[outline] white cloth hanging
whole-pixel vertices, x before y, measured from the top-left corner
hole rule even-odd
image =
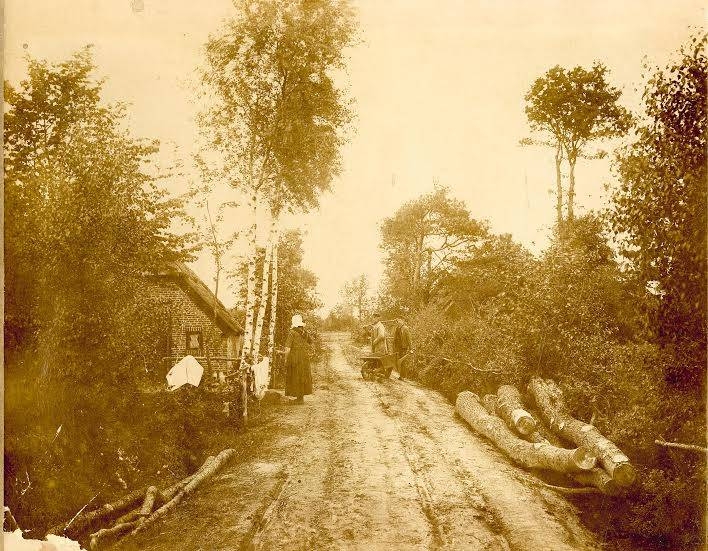
[[[265,357],[260,361],[251,367],[254,379],[254,394],[259,401],[264,395],[269,386],[270,374],[269,357]]]
[[[197,360],[192,355],[187,355],[171,368],[166,377],[169,390],[173,391],[185,384],[190,384],[194,386],[199,386],[204,370]]]

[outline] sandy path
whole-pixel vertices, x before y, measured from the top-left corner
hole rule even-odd
[[[220,475],[163,522],[122,547],[148,550],[305,549],[434,549],[535,550],[595,549],[599,546],[579,524],[576,511],[565,500],[531,483],[530,476],[511,466],[507,460],[454,416],[454,408],[436,393],[410,383],[392,379],[381,383],[363,381],[356,367],[348,363],[341,349],[347,344],[344,335],[328,335],[331,354],[315,371],[316,390],[304,406],[273,406],[277,411],[267,423],[255,429],[248,457]]]

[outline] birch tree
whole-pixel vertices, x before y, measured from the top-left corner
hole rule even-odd
[[[266,306],[269,301],[273,305],[273,297],[270,291],[271,284],[273,253],[275,245],[277,218],[273,216],[264,258],[259,305],[256,318],[252,349],[253,361],[259,361],[260,347],[263,327],[266,311]],[[272,312],[271,317],[274,317]]]
[[[273,258],[271,268],[271,293],[270,297],[271,313],[269,318],[268,343],[268,357],[272,359],[275,346],[275,337],[278,297],[278,265],[279,247],[280,235],[276,226],[276,234],[274,240],[274,247],[272,251]]]
[[[248,263],[245,332],[242,364],[253,351],[255,311],[257,206],[259,202],[275,201],[291,211],[302,211],[317,207],[319,194],[330,187],[332,180],[340,171],[340,149],[345,139],[344,131],[351,119],[349,104],[333,80],[335,71],[344,67],[343,49],[350,43],[354,32],[353,13],[346,0],[235,0],[237,13],[206,45],[207,66],[202,76],[211,106],[201,119],[208,143],[222,158],[224,172],[231,185],[247,194],[251,221],[248,234]]]

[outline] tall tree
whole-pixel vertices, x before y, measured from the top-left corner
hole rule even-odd
[[[608,71],[604,65],[598,62],[589,71],[579,66],[569,70],[556,66],[537,79],[525,97],[527,104],[525,110],[532,130],[544,133],[550,137],[550,142],[556,149],[557,188],[560,181],[560,150],[561,146],[569,165],[569,182],[567,196],[567,220],[572,222],[574,218],[575,186],[575,168],[578,157],[603,155],[603,152],[587,152],[588,145],[595,141],[618,136],[626,133],[632,121],[629,112],[617,103],[622,91],[608,84],[606,77]],[[557,199],[557,216],[561,214],[562,201]]]
[[[143,275],[166,261],[184,258],[185,240],[169,233],[171,223],[181,212],[181,204],[164,193],[154,172],[147,166],[159,144],[133,139],[125,129],[125,106],[109,105],[101,101],[102,82],[93,78],[94,64],[88,47],[62,63],[55,64],[29,59],[28,77],[17,86],[5,83],[6,112],[4,130],[6,315],[5,320],[6,346],[12,349],[35,347],[44,360],[43,373],[49,377],[74,381],[89,373],[93,382],[118,381],[128,377],[156,352],[157,334],[148,328],[158,312],[140,293]]]
[[[275,342],[281,342],[287,335],[292,315],[298,313],[308,318],[313,318],[315,310],[321,305],[316,292],[317,280],[316,275],[302,265],[303,260],[302,235],[299,230],[291,230],[280,234],[277,246],[277,257],[273,257],[271,263],[277,261],[281,267],[278,274],[279,281],[277,287],[279,296],[278,301],[267,301],[265,319],[269,324],[274,324]],[[264,270],[266,255],[266,249],[259,247],[257,255],[257,266],[256,275],[260,277]],[[234,274],[243,283],[243,275],[248,268],[245,263],[240,266],[240,273]],[[239,287],[241,298],[245,298],[246,288],[243,284]],[[256,307],[260,308],[260,302],[256,302]],[[273,306],[277,309],[273,316]]]
[[[616,231],[627,235],[627,247],[623,254],[630,259],[644,282],[658,281],[659,308],[656,335],[662,345],[673,347],[679,357],[668,379],[677,382],[691,382],[705,370],[706,331],[706,147],[708,143],[708,125],[706,115],[708,60],[705,53],[706,35],[694,37],[681,49],[679,59],[663,70],[655,69],[644,90],[645,119],[637,128],[637,140],[618,154],[616,166],[621,180],[614,196],[612,219]]]
[[[433,295],[435,288],[441,277],[451,269],[453,262],[467,255],[475,244],[488,233],[486,224],[472,219],[463,202],[449,197],[447,188],[438,187],[431,193],[406,203],[391,217],[383,220],[381,247],[386,254],[384,275],[387,292],[401,310],[412,311],[426,304]]]
[[[362,274],[346,282],[342,290],[342,296],[344,303],[357,312],[357,320],[361,323],[365,312],[368,310],[369,294],[369,284],[368,279],[365,274]]]
[[[218,36],[210,38],[206,47],[208,65],[204,75],[204,83],[212,94],[213,106],[201,120],[211,147],[221,154],[224,173],[233,185],[247,193],[252,219],[249,240],[244,357],[252,352],[255,293],[257,203],[262,200],[273,209],[306,210],[318,206],[318,194],[329,188],[332,180],[340,171],[340,148],[345,138],[342,131],[352,118],[349,106],[333,79],[333,73],[344,66],[343,50],[350,42],[354,33],[353,13],[346,0],[235,0],[237,15],[228,21]]]

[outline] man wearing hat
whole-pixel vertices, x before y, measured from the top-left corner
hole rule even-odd
[[[374,322],[372,329],[372,353],[377,354],[387,354],[388,350],[386,338],[386,331],[381,319],[381,316],[378,312],[373,315]]]
[[[396,327],[394,332],[393,347],[397,357],[397,362],[399,374],[399,379],[403,379],[404,375],[407,371],[407,364],[409,359],[409,355],[411,347],[411,339],[409,329],[402,318],[396,318]]]

